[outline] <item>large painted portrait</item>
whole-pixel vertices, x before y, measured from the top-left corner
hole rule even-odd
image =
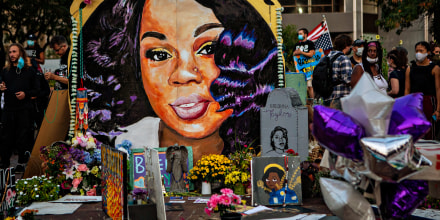
[[[131,141],[134,147],[165,147],[177,144],[193,147],[194,162],[204,154],[215,153],[227,153],[233,150],[234,143],[247,144],[260,142],[260,107],[264,106],[269,92],[273,90],[277,81],[277,55],[276,38],[267,21],[276,19],[263,14],[269,14],[271,9],[264,1],[256,1],[252,4],[246,0],[107,0],[102,2],[88,19],[83,28],[84,62],[84,73],[83,84],[88,89],[89,99],[89,129],[102,142],[114,145],[126,140]],[[262,12],[256,9],[255,2],[269,10]]]

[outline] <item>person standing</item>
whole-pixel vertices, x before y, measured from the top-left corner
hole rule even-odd
[[[334,50],[330,51],[329,55],[330,61],[335,55],[339,55],[336,59],[332,64],[332,68],[333,74],[332,78],[334,82],[341,82],[334,86],[332,94],[329,99],[325,100],[325,103],[329,104],[331,108],[342,109],[340,99],[345,96],[349,94],[351,90],[351,77],[352,73],[351,60],[347,57],[351,52],[351,46],[353,42],[351,37],[347,35],[341,34],[335,38],[334,46]]]
[[[350,57],[350,61],[353,69],[355,65],[362,63],[362,55],[364,48],[365,41],[361,39],[358,39],[354,41],[352,49],[353,49],[353,56]]]
[[[24,48],[21,44],[13,43],[8,48],[7,64],[1,73],[1,78],[0,91],[4,92],[4,109],[2,117],[4,128],[2,135],[3,143],[0,148],[0,153],[2,161],[2,168],[9,168],[12,150],[18,149],[18,164],[16,168],[16,172],[24,172],[26,164],[30,156],[30,152],[33,146],[33,140],[32,127],[33,123],[32,114],[33,107],[31,98],[36,97],[39,89],[39,82],[36,77],[36,71],[31,65]]]
[[[34,34],[30,34],[28,37],[27,43],[27,47],[25,49],[28,56],[31,60],[31,63],[34,68],[35,69],[40,72],[42,72],[41,65],[45,63],[45,58],[44,51],[40,46],[38,43],[37,38]]]
[[[433,119],[431,128],[425,136],[424,139],[432,140],[436,138],[435,122],[440,119],[440,105],[437,104],[440,102],[440,67],[429,60],[428,56],[430,52],[430,47],[429,43],[425,41],[422,41],[415,44],[415,53],[416,61],[412,61],[411,66],[406,69],[405,91],[405,95],[412,93],[420,92],[423,93],[423,112],[428,120]]]
[[[70,48],[65,37],[60,35],[57,35],[52,38],[50,43],[51,47],[55,52],[55,53],[61,57],[60,64],[60,68],[58,69],[54,72],[46,72],[44,75],[46,80],[55,80],[55,82],[54,89],[59,90],[68,89],[68,60]]]
[[[405,91],[405,73],[407,66],[408,59],[404,51],[395,49],[390,51],[387,55],[387,61],[389,68],[393,68],[393,71],[390,73],[389,78],[389,84],[388,82],[389,88],[388,95],[389,95],[394,98],[397,98],[403,96]]]
[[[293,52],[293,56],[302,55],[308,58],[314,57],[315,53],[315,46],[313,42],[307,39],[309,31],[305,28],[302,28],[298,30],[298,38],[299,42],[295,44],[295,51]],[[311,79],[307,79],[307,90],[309,98],[309,99],[313,99],[314,97],[313,89],[312,84],[312,79],[310,78]]]

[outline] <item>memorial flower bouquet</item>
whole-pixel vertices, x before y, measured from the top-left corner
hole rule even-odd
[[[65,169],[71,167],[73,162],[71,157],[70,150],[70,145],[65,142],[59,141],[47,146],[42,146],[40,149],[40,157],[43,162],[42,166],[43,170],[47,176],[59,177]]]
[[[60,198],[60,185],[58,179],[52,177],[40,176],[33,176],[35,177],[25,179],[21,179],[16,182],[16,192],[17,196],[15,202],[17,204],[20,206],[25,206],[23,205],[29,204],[35,201],[46,201],[55,200]]]
[[[101,171],[98,165],[93,166],[90,168],[85,164],[75,164],[72,168],[64,171],[63,173],[66,177],[61,185],[62,189],[66,190],[70,190],[70,192],[74,193],[78,193],[82,195],[96,196],[97,192],[96,191],[96,187],[100,185],[101,179]]]
[[[188,178],[193,181],[197,181],[200,180],[210,182],[221,181],[224,179],[227,170],[231,163],[230,159],[223,155],[209,154],[211,155],[206,155],[202,157],[190,171]]]
[[[223,194],[220,195],[216,194],[212,195],[210,199],[207,203],[207,207],[205,209],[205,213],[209,215],[210,215],[215,212],[219,212],[221,217],[222,216],[223,216],[227,213],[229,213],[235,210],[236,210],[236,205],[240,205],[241,203],[241,197],[237,195],[234,194],[232,189],[226,188],[224,188],[219,191]]]

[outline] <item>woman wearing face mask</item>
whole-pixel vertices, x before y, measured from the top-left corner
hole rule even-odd
[[[440,117],[440,106],[436,104],[439,103],[440,93],[440,67],[431,62],[427,57],[430,51],[430,46],[426,41],[422,41],[415,44],[416,60],[411,62],[411,66],[407,68],[406,73],[405,95],[412,93],[420,92],[423,93],[423,110],[427,119],[433,119],[432,123],[433,122]],[[432,126],[430,131],[425,135],[425,139],[435,139],[435,131],[434,126]],[[431,124],[435,126],[435,123]]]
[[[367,73],[372,77],[374,81],[381,91],[385,94],[388,87],[388,84],[382,74],[382,61],[383,53],[381,45],[378,41],[374,41],[368,43],[362,54],[362,63],[355,66],[353,70],[352,77],[353,87],[356,85],[357,81],[361,78],[362,74]]]
[[[393,68],[393,70],[389,75],[389,80],[390,90],[387,94],[395,98],[403,96],[405,91],[405,71],[407,67],[407,64],[408,60],[406,54],[401,50],[399,51],[396,49],[390,51],[387,55],[387,61],[389,68]]]

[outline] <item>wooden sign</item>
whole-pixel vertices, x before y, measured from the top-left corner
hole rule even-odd
[[[6,218],[8,216],[12,216],[7,214],[14,214],[15,210],[13,209],[14,207],[16,195],[15,182],[15,171],[13,167],[5,169],[0,169],[0,198],[2,198],[2,202],[0,205],[0,209],[2,213],[2,219]],[[12,213],[9,212],[12,211]]]
[[[127,154],[116,149],[112,147],[103,145],[101,148],[102,174],[102,201],[103,209],[106,214],[113,219],[128,219],[127,204]]]
[[[130,179],[129,183],[130,185],[133,189],[137,188],[146,189],[145,184],[146,169],[145,162],[144,153],[144,149],[140,148],[135,148],[131,150],[130,161]]]

